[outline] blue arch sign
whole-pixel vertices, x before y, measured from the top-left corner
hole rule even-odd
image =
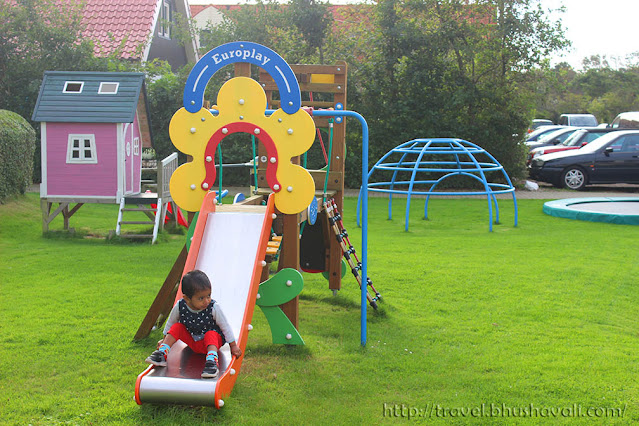
[[[185,87],[183,97],[183,105],[186,110],[192,113],[199,111],[203,105],[205,88],[212,76],[221,68],[232,63],[247,62],[258,66],[268,72],[275,82],[279,90],[282,109],[289,114],[295,113],[301,106],[301,95],[298,82],[292,70],[286,61],[274,51],[262,45],[251,42],[240,41],[228,43],[217,47],[205,54],[195,65],[189,75]]]

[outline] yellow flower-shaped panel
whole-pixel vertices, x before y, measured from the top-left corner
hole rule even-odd
[[[177,149],[193,158],[192,162],[182,165],[174,172],[170,182],[170,190],[173,198],[178,205],[188,211],[198,211],[207,192],[214,187],[216,172],[215,168],[216,148],[227,135],[240,132],[253,134],[265,147],[267,152],[267,182],[275,194],[274,199],[276,208],[283,213],[294,214],[303,211],[310,203],[314,195],[315,187],[313,179],[306,169],[291,163],[291,158],[301,155],[311,147],[315,134],[315,126],[311,117],[301,109],[290,115],[278,108],[270,117],[265,116],[266,95],[257,81],[244,77],[236,77],[226,82],[219,91],[217,102],[219,112],[215,117],[207,108],[191,114],[183,107],[174,114],[169,127],[170,138]]]

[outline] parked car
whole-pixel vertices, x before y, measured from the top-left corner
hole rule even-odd
[[[566,127],[567,126],[553,125],[549,125],[547,126],[542,126],[536,129],[532,132],[527,135],[525,139],[525,143],[533,142],[537,141],[539,138],[548,133],[555,130]]]
[[[626,112],[618,114],[612,122],[607,126],[614,129],[639,129],[639,111],[635,111],[633,112]]]
[[[531,125],[529,126],[528,133],[531,133],[538,128],[543,126],[547,126],[554,125],[554,124],[551,120],[543,119],[533,119]]]
[[[558,124],[563,125],[569,126],[590,127],[595,127],[599,124],[595,116],[591,114],[562,114],[558,120]]]
[[[561,144],[548,146],[544,146],[532,149],[529,153],[527,159],[528,167],[533,159],[541,155],[568,150],[580,149],[583,146],[612,131],[616,131],[616,129],[604,128],[595,127],[597,128],[585,128],[577,130],[574,132],[565,140]]]
[[[571,189],[580,190],[589,184],[600,183],[639,183],[639,130],[623,130],[609,133],[577,150],[566,151],[543,155],[533,159],[529,170],[531,178]]]
[[[533,142],[527,141],[526,144],[530,150],[534,149],[539,147],[546,146],[558,145],[564,141],[576,131],[580,129],[576,127],[562,127],[544,135],[537,140]]]

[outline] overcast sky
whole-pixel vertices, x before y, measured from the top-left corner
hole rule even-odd
[[[542,6],[555,9],[564,4],[566,11],[561,16],[566,32],[566,38],[572,41],[572,48],[563,58],[555,58],[554,62],[564,60],[576,68],[580,68],[582,59],[595,54],[604,55],[610,58],[618,55],[622,59],[628,54],[639,51],[639,0],[542,0]],[[616,65],[611,60],[611,65]]]

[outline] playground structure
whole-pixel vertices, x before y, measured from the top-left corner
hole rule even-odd
[[[175,113],[169,129],[174,146],[194,159],[175,170],[170,182],[171,193],[179,206],[193,213],[198,212],[192,241],[184,247],[134,338],[146,337],[155,323],[163,321],[173,305],[181,296],[180,277],[194,267],[211,273],[213,287],[213,298],[223,305],[238,338],[238,345],[244,353],[254,306],[259,305],[270,322],[274,343],[300,344],[304,343],[296,329],[298,318],[298,295],[303,285],[299,274],[300,222],[324,221],[328,232],[332,225],[324,208],[331,196],[335,212],[343,197],[344,143],[332,142],[325,171],[310,172],[299,165],[300,157],[313,143],[316,130],[313,118],[332,119],[343,129],[344,117],[355,117],[362,125],[363,140],[362,169],[367,170],[368,131],[365,120],[357,113],[344,110],[346,87],[346,64],[329,67],[310,66],[300,80],[309,82],[305,90],[318,91],[323,90],[343,96],[343,101],[331,104],[336,110],[302,109],[300,85],[292,68],[272,50],[251,42],[234,42],[214,48],[196,64],[187,80],[184,93],[184,107]],[[230,394],[241,365],[241,359],[232,358],[226,346],[221,351],[220,377],[216,380],[198,378],[205,360],[187,349],[170,351],[167,368],[151,366],[139,375],[136,385],[136,402],[170,402],[222,406],[224,397]],[[211,192],[216,180],[215,152],[222,140],[233,133],[248,133],[260,141],[259,164],[255,177],[260,186],[255,185],[252,195],[237,204],[217,206],[215,194]],[[330,289],[339,289],[342,269],[342,246],[337,238],[330,239],[324,254]],[[216,71],[228,64],[235,64],[236,76],[221,86],[214,109],[207,109],[203,99],[205,86]],[[281,241],[277,274],[270,279],[267,256],[272,225],[280,230],[281,236],[272,239]],[[367,205],[363,202],[362,257],[352,271],[355,276],[367,277]],[[366,344],[366,305],[370,280],[361,280],[361,344]],[[256,65],[266,72],[260,83],[250,78],[250,64]],[[273,106],[282,106],[277,110],[265,109],[267,101]],[[231,259],[245,258],[245,263],[236,265]],[[250,276],[235,271],[253,270]],[[276,88],[280,100],[272,99]]]
[[[40,187],[43,232],[47,232],[53,219],[62,213],[64,220],[64,229],[69,230],[69,219],[86,203],[114,203],[120,205],[116,229],[116,234],[120,235],[121,225],[146,224],[154,226],[152,234],[131,234],[122,236],[151,238],[155,242],[158,230],[163,227],[168,205],[172,202],[167,181],[177,166],[177,154],[173,154],[159,163],[157,171],[157,193],[143,193],[141,185],[141,161],[142,147],[151,147],[151,137],[144,83],[144,73],[46,71],[44,76],[32,119],[41,122],[42,183]],[[148,216],[148,220],[124,220],[123,215],[133,211],[142,212]],[[58,208],[52,211],[54,203],[58,203]],[[137,207],[125,207],[135,203]]]
[[[489,230],[492,231],[493,222],[499,223],[499,209],[496,194],[512,194],[514,206],[514,226],[517,226],[517,204],[514,187],[503,167],[492,155],[478,145],[461,139],[441,138],[430,138],[428,139],[416,139],[397,146],[383,156],[368,173],[368,191],[389,194],[388,205],[388,220],[392,219],[392,194],[406,195],[405,222],[405,231],[409,229],[409,214],[411,199],[413,195],[425,195],[424,219],[428,219],[428,203],[431,195],[465,196],[470,195],[483,195],[487,196],[489,216]],[[437,186],[446,179],[465,175],[481,183],[482,189],[466,191],[436,191]],[[390,181],[370,182],[374,171],[393,172]],[[361,200],[366,194],[362,185],[358,202],[358,226]],[[504,183],[488,181],[495,174],[503,179]]]

